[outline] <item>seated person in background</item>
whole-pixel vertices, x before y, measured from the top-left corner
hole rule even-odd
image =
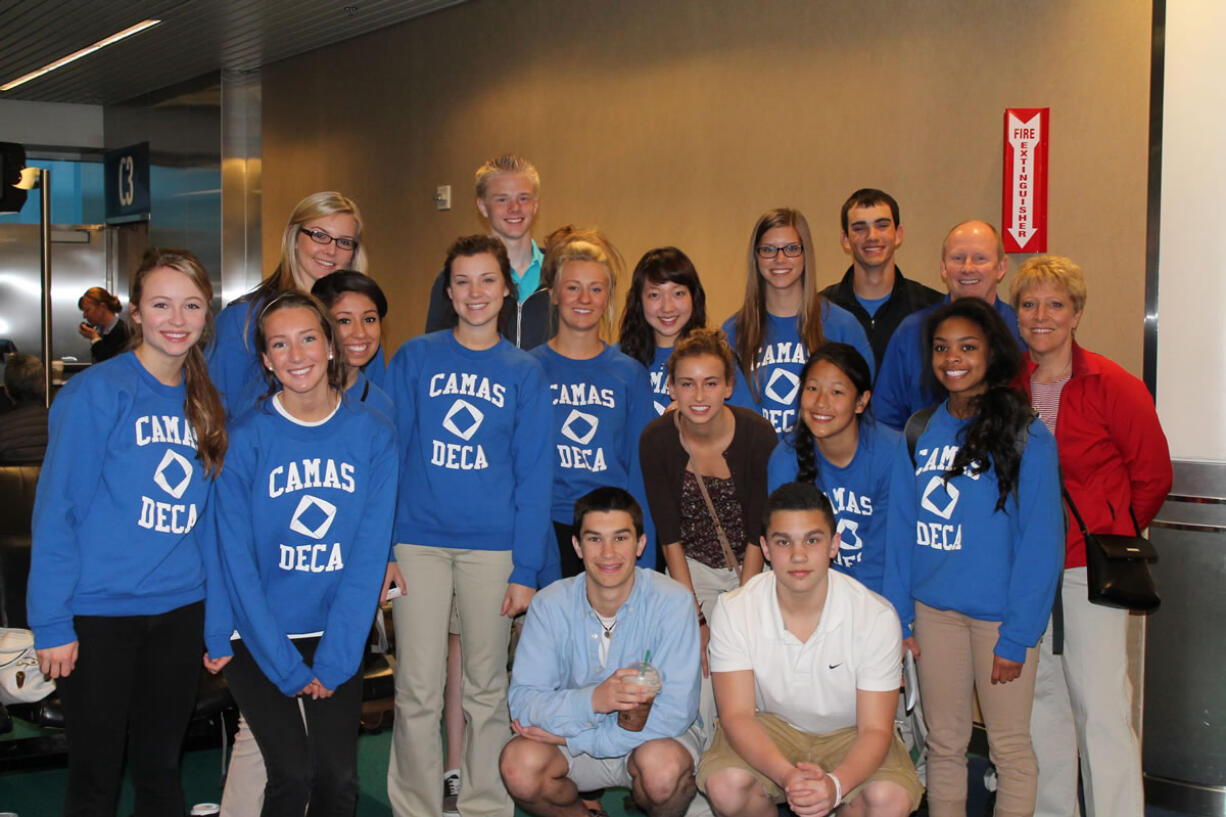
[[[90,355],[93,363],[98,363],[113,357],[126,350],[130,340],[129,328],[119,315],[122,310],[122,305],[119,299],[102,287],[91,287],[78,299],[78,307],[82,312],[84,320],[78,327],[79,333],[90,342]]]
[[[907,817],[918,805],[923,789],[902,743],[894,734],[894,717],[901,675],[901,628],[891,604],[846,575],[828,569],[840,546],[830,501],[811,483],[786,483],[770,495],[762,551],[774,568],[721,597],[712,614],[709,661],[719,715],[715,737],[698,768],[697,783],[720,817],[775,817],[777,804],[785,802],[798,816],[820,817],[847,803],[846,812],[871,817]]]
[[[635,802],[651,817],[680,817],[695,795],[693,772],[701,750],[696,720],[700,675],[698,626],[690,593],[676,582],[656,572],[634,566],[646,543],[639,504],[623,488],[601,487],[582,497],[575,505],[573,545],[583,561],[585,572],[553,583],[533,598],[516,652],[509,696],[514,736],[501,753],[500,770],[507,789],[520,808],[539,817],[588,814],[578,792],[617,786],[630,787]],[[634,682],[639,662],[646,660],[656,667],[663,685],[654,697]],[[647,714],[632,724],[646,702]]]
[[[4,374],[4,391],[14,408],[5,415],[0,427],[0,464],[39,462],[43,459],[48,440],[48,412],[44,404],[45,386],[44,369],[40,360],[33,355],[16,353],[9,357]]]

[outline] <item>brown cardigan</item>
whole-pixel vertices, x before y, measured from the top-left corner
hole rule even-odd
[[[640,458],[646,494],[657,533],[659,547],[681,541],[680,507],[683,475],[690,458],[681,445],[674,418],[675,408],[657,418],[646,426],[640,438]],[[778,438],[770,422],[755,411],[731,405],[735,423],[732,442],[724,453],[744,515],[744,529],[751,542],[756,543],[762,531],[764,509],[767,496],[767,463]]]

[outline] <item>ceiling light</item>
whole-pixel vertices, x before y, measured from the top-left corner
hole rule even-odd
[[[50,63],[32,72],[18,78],[6,84],[0,86],[0,91],[7,91],[86,56],[100,49],[118,42],[161,23],[159,19],[147,19],[96,42],[86,47]]]

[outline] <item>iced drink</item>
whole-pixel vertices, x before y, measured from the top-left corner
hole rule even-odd
[[[635,674],[625,676],[622,680],[623,684],[636,686],[649,691],[651,695],[647,700],[628,710],[622,710],[618,712],[618,726],[627,731],[642,731],[646,723],[656,695],[662,687],[662,682],[658,670],[652,665],[644,661],[634,665]]]

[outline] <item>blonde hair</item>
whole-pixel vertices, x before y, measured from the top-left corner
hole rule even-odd
[[[243,344],[247,348],[253,309],[258,311],[261,305],[282,292],[293,291],[310,292],[312,286],[304,280],[298,262],[296,248],[297,237],[303,225],[308,221],[336,214],[347,214],[353,217],[357,226],[355,238],[359,243],[347,268],[365,274],[367,265],[367,258],[362,240],[363,218],[356,202],[340,193],[329,190],[312,194],[299,201],[291,213],[282,236],[280,260],[277,267],[253,290],[238,300],[251,303],[244,323]]]
[[[602,233],[594,228],[579,229],[567,224],[550,234],[546,241],[546,253],[541,275],[542,282],[548,286],[552,293],[559,281],[562,270],[566,263],[573,261],[590,261],[603,267],[607,273],[608,285],[608,297],[604,313],[601,318],[600,335],[602,339],[609,340],[613,332],[616,288],[616,281],[624,273],[624,263],[621,255]]]
[[[1083,311],[1088,295],[1087,287],[1082,269],[1073,261],[1067,257],[1052,255],[1038,255],[1028,259],[1020,266],[1011,283],[1011,303],[1016,311],[1025,291],[1043,284],[1050,284],[1061,288],[1067,292],[1075,312]]]
[[[219,395],[209,376],[203,351],[211,340],[214,330],[214,319],[211,306],[213,295],[212,286],[206,270],[199,260],[188,250],[150,248],[145,253],[131,281],[129,304],[131,311],[139,314],[144,281],[149,274],[160,268],[172,269],[190,277],[206,303],[206,322],[200,337],[188,352],[183,369],[186,396],[184,410],[197,438],[197,456],[204,465],[206,474],[214,478],[221,472],[228,443],[228,437],[225,425],[225,411]],[[132,349],[143,343],[142,324],[133,321]]]
[[[475,178],[476,198],[484,199],[490,181],[498,175],[514,173],[527,175],[532,182],[534,194],[539,195],[540,185],[540,176],[535,166],[529,160],[516,154],[508,153],[489,159],[478,168],[474,174]]]

